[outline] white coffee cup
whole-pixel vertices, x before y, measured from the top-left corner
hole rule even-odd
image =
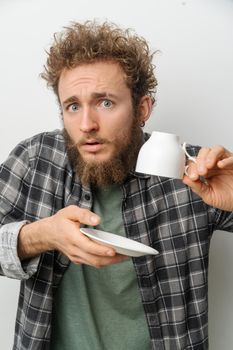
[[[186,150],[186,143],[180,144],[180,139],[178,135],[163,132],[153,131],[149,139],[144,143],[139,152],[136,167],[136,172],[172,178],[182,179],[185,173],[187,175],[188,164],[186,166],[186,159],[185,155],[187,155],[188,159],[196,163],[196,159],[188,154]]]

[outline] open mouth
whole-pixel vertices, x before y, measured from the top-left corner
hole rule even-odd
[[[100,144],[100,142],[94,141],[89,141],[84,144],[89,145],[96,145]]]
[[[101,150],[103,148],[104,144],[95,140],[91,140],[89,141],[84,142],[86,143],[82,143],[81,148],[85,151],[93,153],[93,152],[97,152]]]

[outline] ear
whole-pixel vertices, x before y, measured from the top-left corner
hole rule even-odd
[[[151,114],[152,110],[152,100],[150,96],[145,95],[145,96],[142,97],[140,101],[138,110],[139,114],[138,114],[140,122],[146,122],[149,118]]]

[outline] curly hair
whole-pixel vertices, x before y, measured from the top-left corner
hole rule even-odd
[[[145,39],[137,35],[130,29],[123,30],[113,23],[105,22],[101,24],[95,21],[87,21],[83,23],[71,22],[70,26],[66,27],[59,33],[54,33],[54,42],[47,53],[48,57],[41,77],[47,81],[47,85],[52,88],[59,100],[58,89],[59,78],[64,68],[72,69],[83,63],[90,63],[98,61],[111,61],[118,62],[125,73],[127,86],[131,90],[133,105],[136,110],[142,96],[147,95],[151,97],[153,105],[155,101],[154,95],[156,91],[157,81],[154,74],[154,66],[152,62],[154,53],[150,53],[149,47]]]

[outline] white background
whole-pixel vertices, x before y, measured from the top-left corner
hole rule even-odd
[[[140,2],[120,0],[113,2],[105,0],[92,1],[88,0],[0,0],[0,118],[1,122],[0,145],[0,161],[4,160],[12,148],[21,140],[39,132],[60,127],[59,111],[52,93],[46,89],[45,84],[39,77],[46,57],[45,52],[52,40],[53,33],[58,31],[72,20],[83,20],[97,18],[101,20],[110,20],[124,27],[134,28],[137,33],[147,38],[153,50],[161,50],[155,57],[156,71],[159,83],[157,97],[157,105],[146,128],[151,131],[155,129],[175,133],[181,136],[181,140],[196,144],[211,146],[215,144],[222,144],[232,150],[233,108],[232,104],[233,84],[233,0],[153,0]],[[233,234],[218,231],[213,237],[211,248],[209,286],[209,325],[211,350],[228,350],[232,348],[233,338],[232,326],[233,322]],[[11,350],[19,282],[0,278],[0,328],[1,350]]]

